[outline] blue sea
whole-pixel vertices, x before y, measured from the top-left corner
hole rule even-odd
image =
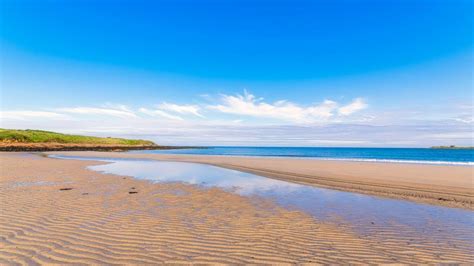
[[[214,147],[186,149],[133,151],[133,153],[175,154],[206,155],[241,156],[272,157],[283,157],[310,158],[326,160],[374,161],[387,162],[419,163],[426,164],[443,164],[466,165],[474,165],[474,150],[470,149],[459,150],[418,148],[360,148],[326,147],[243,147],[218,146]]]

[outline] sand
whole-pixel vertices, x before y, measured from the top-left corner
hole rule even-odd
[[[133,154],[129,153],[99,152],[54,152],[48,154],[59,154],[75,156],[87,156],[121,158],[140,158],[164,160],[204,163],[251,173],[272,178],[315,186],[387,197],[412,200],[431,204],[469,209],[474,209],[474,166],[455,166],[368,162],[335,161],[307,159],[279,158],[236,157],[224,156],[186,155]]]
[[[474,256],[460,243],[443,244],[426,241],[411,245],[409,237],[396,237],[398,233],[379,228],[379,238],[369,238],[358,235],[348,227],[318,221],[302,212],[286,210],[264,199],[244,197],[215,188],[207,189],[180,183],[159,184],[127,177],[103,174],[85,169],[89,165],[104,164],[100,162],[53,159],[22,153],[0,153],[0,265],[41,264],[106,264],[209,263],[238,264],[259,263],[282,264],[305,263],[420,263],[468,263],[474,261]]]

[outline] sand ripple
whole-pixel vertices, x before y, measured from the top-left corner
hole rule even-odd
[[[97,164],[91,162],[25,157],[19,155],[1,154],[0,205],[0,264],[22,265],[57,264],[145,264],[168,263],[206,263],[229,264],[260,263],[281,264],[304,263],[433,263],[474,262],[471,245],[462,242],[445,244],[426,242],[413,243],[394,232],[378,228],[378,237],[362,237],[346,227],[315,221],[312,217],[297,211],[288,211],[262,199],[244,197],[217,189],[204,189],[184,184],[152,184],[146,181],[123,177],[99,174],[85,169],[86,165]],[[18,186],[18,182],[31,184]],[[69,186],[72,190],[60,191]],[[129,195],[132,190],[139,193]]]

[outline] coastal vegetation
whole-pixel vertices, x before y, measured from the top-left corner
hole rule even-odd
[[[40,130],[29,130],[31,129],[24,130],[4,129],[0,129],[0,142],[5,143],[49,143],[72,144],[81,144],[104,145],[131,146],[139,145],[140,146],[153,146],[156,144],[151,141],[136,139],[113,138],[107,137],[105,138],[99,137],[65,134]]]
[[[153,142],[148,140],[105,137],[98,137],[78,135],[66,134],[41,130],[33,130],[29,129],[25,130],[5,129],[0,128],[0,151],[12,151],[16,152],[21,151],[106,151],[146,150],[180,149],[189,148],[206,148],[204,147],[180,146],[166,146],[158,145]]]

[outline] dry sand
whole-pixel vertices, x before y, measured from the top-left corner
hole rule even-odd
[[[184,184],[158,184],[126,177],[107,175],[88,170],[85,166],[102,164],[98,162],[54,159],[20,153],[0,153],[0,264],[109,264],[203,263],[325,263],[419,263],[460,262],[469,263],[474,260],[473,254],[462,248],[462,243],[445,244],[425,242],[414,245],[409,243],[409,238],[397,238],[397,233],[379,229],[379,239],[365,238],[358,235],[349,228],[321,222],[301,212],[285,210],[265,200],[244,197],[218,189],[206,189]]]
[[[364,162],[336,161],[307,159],[277,158],[235,157],[224,156],[140,154],[105,152],[55,152],[51,153],[75,156],[109,157],[116,158],[140,158],[164,160],[204,163],[251,173],[276,179],[328,188],[374,195],[411,200],[439,205],[469,209],[474,209],[474,167],[470,166],[427,165],[415,164]]]

